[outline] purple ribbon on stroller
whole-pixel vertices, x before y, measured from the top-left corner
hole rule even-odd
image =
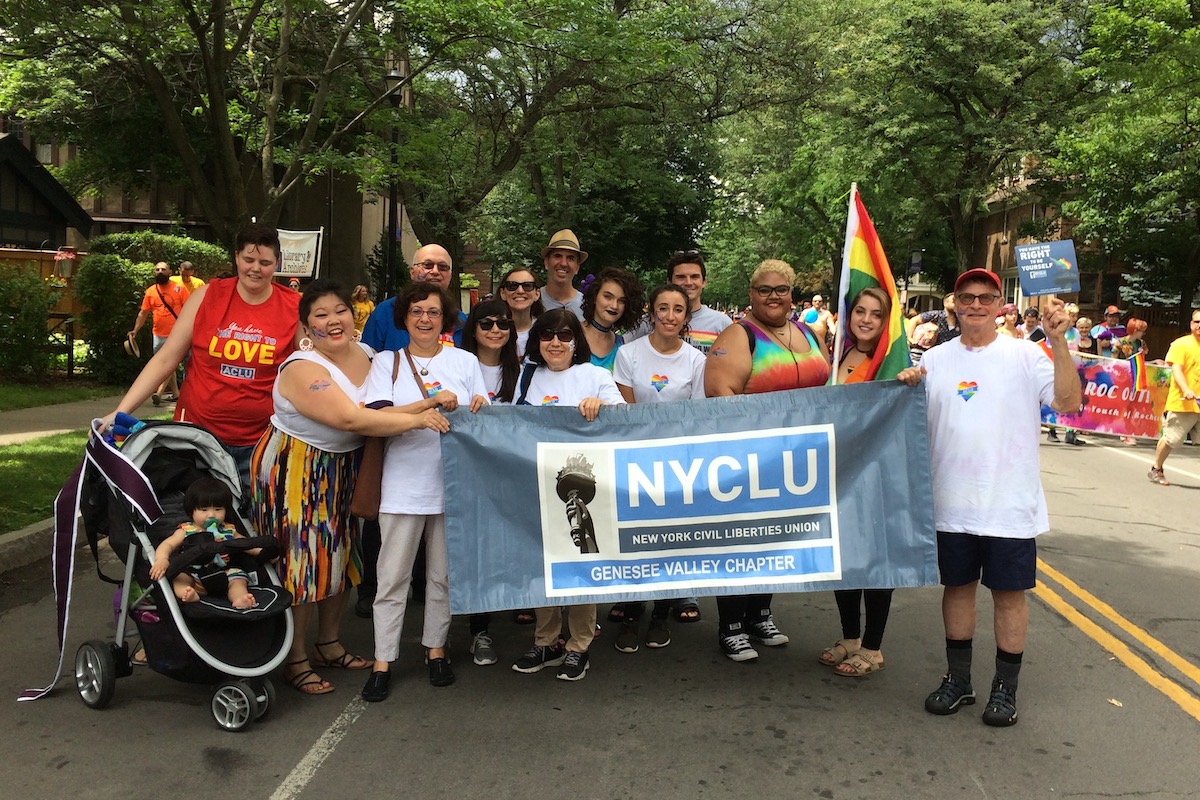
[[[83,483],[83,475],[89,464],[95,468],[113,490],[129,501],[138,514],[150,525],[164,513],[146,476],[112,444],[104,440],[100,432],[101,420],[96,419],[91,422],[91,432],[83,458],[55,499],[55,523],[52,553],[52,569],[57,611],[58,664],[53,680],[45,688],[25,690],[17,701],[36,700],[51,692],[61,676],[65,651],[65,641],[73,579],[80,501]]]

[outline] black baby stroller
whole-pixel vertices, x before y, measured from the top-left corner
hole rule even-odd
[[[119,451],[145,475],[163,512],[151,525],[137,512],[120,480],[91,463],[84,477],[80,501],[83,520],[92,549],[102,532],[126,567],[114,608],[116,620],[115,642],[88,641],[78,649],[75,664],[76,684],[82,701],[92,708],[103,708],[112,698],[117,678],[132,674],[126,620],[133,620],[150,669],[180,681],[216,684],[210,704],[214,720],[224,730],[237,731],[265,715],[275,699],[275,689],[266,675],[284,661],[294,637],[290,594],[281,587],[277,574],[267,561],[279,552],[273,537],[255,537],[235,509],[227,510],[227,518],[245,538],[224,542],[207,541],[193,547],[193,540],[206,538],[198,533],[188,537],[186,548],[177,552],[166,575],[156,582],[148,577],[157,546],[183,522],[191,522],[183,510],[183,493],[198,477],[215,477],[229,486],[237,504],[241,495],[235,462],[208,430],[186,423],[151,422],[129,434]],[[198,602],[178,602],[171,585],[172,578],[190,564],[210,563],[216,553],[225,553],[248,573],[256,607],[235,610],[226,598],[223,576]],[[242,551],[258,547],[264,548],[254,559]]]

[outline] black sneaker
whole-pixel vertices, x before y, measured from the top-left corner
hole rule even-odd
[[[725,635],[719,635],[719,643],[722,653],[731,660],[738,662],[750,661],[758,658],[758,653],[750,644],[749,637],[746,633],[738,631]]]
[[[536,673],[549,666],[557,666],[563,663],[565,655],[562,646],[547,646],[535,645],[512,665],[512,670],[524,673]]]
[[[635,620],[626,619],[621,624],[614,642],[615,649],[623,653],[636,653],[639,649],[639,621]]]
[[[749,636],[767,646],[780,646],[785,645],[791,640],[774,625],[772,616],[768,616],[765,620],[750,623],[746,625]]]
[[[1050,429],[1047,436],[1047,442],[1059,442],[1060,440],[1055,430],[1054,429]],[[1067,435],[1070,436],[1070,434]]]
[[[588,652],[568,651],[562,661],[562,665],[556,676],[559,680],[570,681],[579,681],[585,677],[589,664]]]
[[[667,646],[671,643],[671,639],[667,619],[665,618],[653,618],[652,616],[646,636],[646,643],[648,647],[655,649],[663,648]]]
[[[982,717],[984,723],[990,726],[1005,727],[1013,725],[1017,722],[1016,693],[1016,688],[1004,682],[1001,678],[997,677],[993,682],[990,697]]]
[[[973,705],[976,700],[976,695],[969,680],[953,674],[948,674],[943,677],[941,685],[925,699],[925,708],[927,712],[938,715],[948,715],[956,713],[961,705]]]

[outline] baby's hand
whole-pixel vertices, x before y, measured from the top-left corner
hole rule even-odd
[[[159,559],[155,561],[150,570],[150,575],[151,579],[157,581],[163,577],[169,565],[169,561],[166,559]]]

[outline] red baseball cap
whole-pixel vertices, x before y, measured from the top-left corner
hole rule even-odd
[[[1105,311],[1105,316],[1112,315],[1120,315],[1121,313],[1120,309],[1114,305],[1109,305]]]
[[[965,284],[974,281],[980,281],[990,283],[1002,294],[1003,290],[999,276],[995,273],[982,268],[976,268],[967,271],[958,276],[954,286],[955,293]]]

